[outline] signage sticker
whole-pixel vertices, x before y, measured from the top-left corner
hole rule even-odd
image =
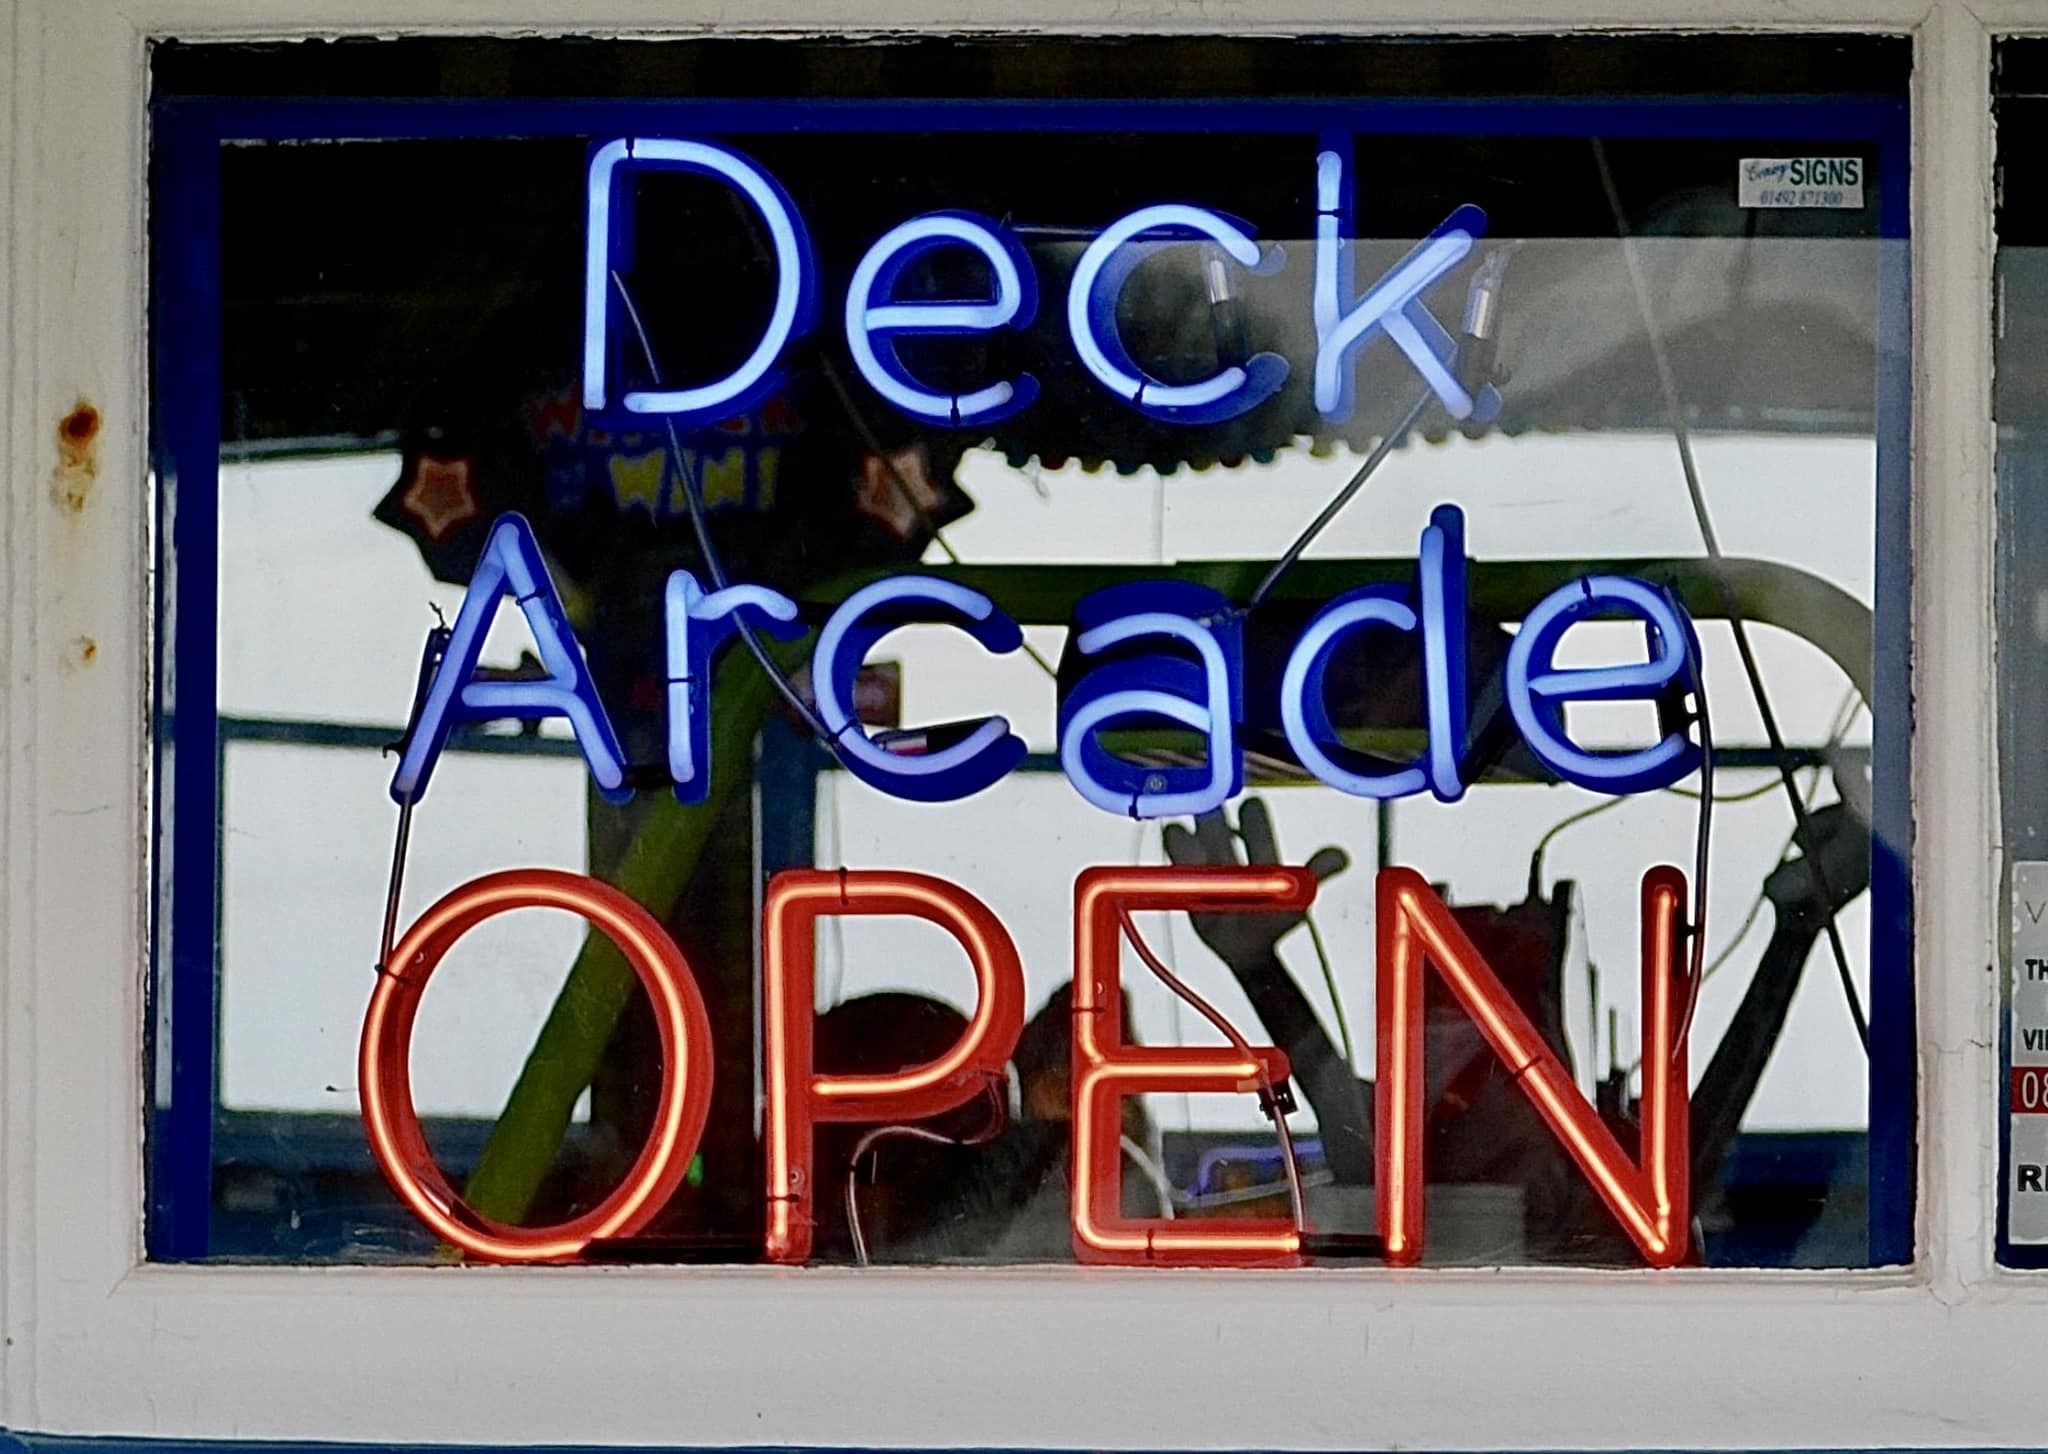
[[[1864,159],[1852,156],[1840,157],[1744,158],[1738,162],[1738,206],[1748,209],[1789,208],[1861,209],[1864,205]]]
[[[2015,1245],[2048,1245],[2048,861],[2027,861],[2014,864],[2012,893],[2011,1014],[2009,1117],[2008,1240]]]

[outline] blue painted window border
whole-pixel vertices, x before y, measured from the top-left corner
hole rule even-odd
[[[170,1032],[143,1084],[157,1103],[149,1121],[147,1255],[157,1261],[206,1258],[218,1085],[218,900],[221,872],[218,791],[217,610],[221,355],[220,148],[239,141],[476,139],[673,133],[708,136],[836,130],[1333,133],[1757,140],[1791,137],[1874,146],[1878,160],[1881,240],[1909,239],[1909,115],[1904,97],[1573,99],[1536,98],[1331,100],[897,101],[854,99],[411,100],[167,99],[151,105],[151,432],[159,542],[156,607],[151,1005]],[[1869,1260],[1875,1266],[1912,1259],[1917,1135],[1917,1072],[1912,941],[1909,664],[1911,340],[1908,248],[1881,249],[1878,323],[1876,561],[1871,919]]]

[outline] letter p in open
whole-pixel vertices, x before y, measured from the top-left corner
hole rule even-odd
[[[937,1116],[1007,1083],[1005,1068],[1022,1030],[1025,989],[1021,962],[1013,942],[993,912],[972,894],[935,877],[899,871],[798,869],[779,872],[769,883],[763,917],[765,1131],[767,1174],[766,1257],[775,1262],[803,1262],[810,1254],[814,1224],[813,1126],[821,1122],[897,1123]],[[965,950],[978,982],[978,1002],[966,1029],[949,1051],[930,1062],[884,1074],[820,1075],[813,1068],[817,921],[837,914],[923,918],[944,930]]]

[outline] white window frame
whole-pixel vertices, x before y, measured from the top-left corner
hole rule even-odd
[[[1993,36],[2048,26],[2027,0],[1569,0],[1538,6],[1482,0],[1047,1],[1029,6],[966,0],[590,0],[0,0],[0,178],[8,223],[0,280],[0,442],[7,472],[0,536],[0,1427],[62,1433],[469,1443],[1168,1448],[1842,1446],[2042,1443],[2046,1429],[2026,1355],[2048,1337],[2048,1279],[1995,1266],[1999,852],[1994,691],[1990,57]],[[1883,31],[1913,36],[1913,804],[1921,1128],[1916,1261],[1909,1268],[1845,1273],[1320,1270],[1296,1274],[1121,1271],[1056,1267],[998,1270],[200,1268],[144,1265],[140,1097],[148,891],[152,504],[145,472],[146,46],[152,39],[275,39],[348,32],[712,34],[740,14],[751,34],[912,29],[1085,33],[1443,33],[1590,29]],[[56,427],[84,399],[101,413],[95,476],[61,470]]]

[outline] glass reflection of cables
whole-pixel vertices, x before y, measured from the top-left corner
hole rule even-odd
[[[1604,142],[1597,136],[1589,139],[1595,165],[1616,229],[1630,286],[1644,330],[1681,466],[1691,508],[1752,695],[1756,704],[1783,790],[1792,809],[1795,835],[1819,907],[1846,1006],[1866,1058],[1870,1050],[1867,1018],[1852,974],[1823,857],[1824,848],[1797,784],[1787,748],[1748,633],[1747,622],[1721,568],[1725,559],[1708,507],[1670,357]]]

